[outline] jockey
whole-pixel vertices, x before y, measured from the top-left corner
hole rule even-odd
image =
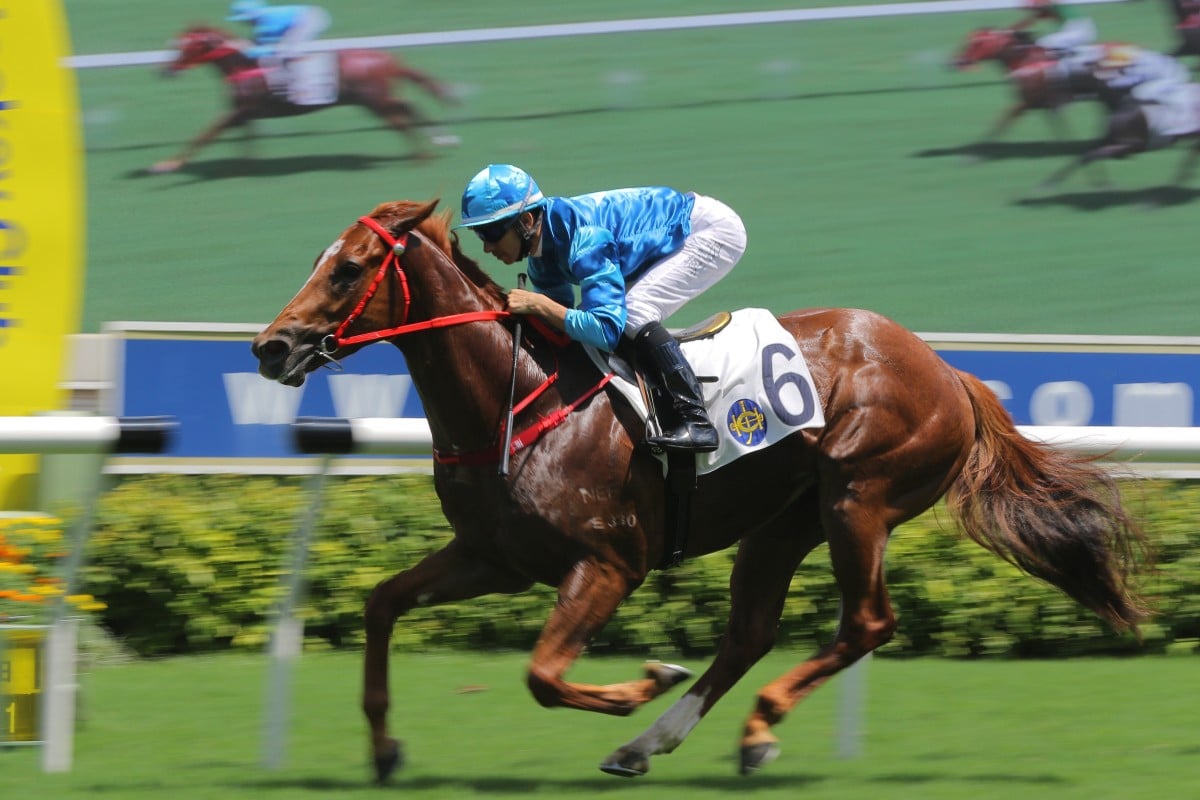
[[[532,177],[515,165],[489,165],[469,180],[462,197],[462,220],[460,226],[474,230],[488,253],[508,265],[527,258],[532,291],[513,289],[508,296],[508,310],[518,314],[531,314],[576,340],[610,353],[623,342],[630,343],[654,394],[665,399],[657,406],[661,435],[646,438],[649,444],[671,450],[705,452],[717,449],[718,436],[706,413],[699,382],[676,341],[660,322],[726,275],[740,259],[746,246],[745,228],[737,213],[713,198],[664,187],[625,188],[572,197],[545,197]],[[579,287],[579,303],[575,303],[575,286]]]
[[[273,89],[282,90],[288,88],[289,78],[286,69],[287,62],[301,55],[304,45],[313,40],[329,26],[331,17],[323,8],[307,5],[290,5],[270,6],[263,0],[233,0],[227,20],[251,23],[254,45],[246,54],[257,59],[264,69]]]
[[[1026,0],[1027,14],[1010,28],[1015,31],[1025,29],[1042,20],[1060,24],[1059,30],[1036,39],[1037,43],[1048,50],[1071,51],[1079,47],[1095,42],[1097,35],[1095,25],[1091,18],[1085,16],[1074,6],[1048,0]]]
[[[1175,58],[1134,45],[1112,44],[1105,46],[1094,68],[1094,76],[1104,87],[1110,105],[1127,96],[1140,104],[1167,102],[1166,98],[1178,87],[1189,82],[1192,77],[1187,67]]]

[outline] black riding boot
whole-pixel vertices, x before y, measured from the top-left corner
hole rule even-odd
[[[647,444],[669,450],[700,452],[710,452],[718,449],[718,435],[708,417],[703,404],[700,384],[691,367],[684,357],[676,340],[658,323],[649,323],[639,332],[634,340],[635,348],[644,375],[649,382],[656,397],[655,409],[661,434],[646,439]]]

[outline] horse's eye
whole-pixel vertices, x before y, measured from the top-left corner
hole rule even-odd
[[[332,276],[332,280],[338,284],[347,285],[357,280],[363,274],[363,268],[360,264],[350,261],[340,262],[335,269]]]

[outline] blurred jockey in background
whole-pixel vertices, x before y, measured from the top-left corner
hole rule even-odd
[[[1026,0],[1028,13],[1010,28],[1015,31],[1026,29],[1038,22],[1043,20],[1061,25],[1058,30],[1038,38],[1037,43],[1048,50],[1069,51],[1095,42],[1097,35],[1095,23],[1075,6],[1057,3],[1052,0]]]
[[[646,439],[649,444],[669,450],[700,452],[716,450],[719,438],[705,411],[700,384],[677,342],[660,322],[726,275],[740,259],[746,246],[746,229],[733,209],[710,197],[659,186],[617,189],[572,197],[545,197],[529,173],[509,164],[492,164],[471,178],[462,196],[462,227],[471,229],[480,237],[486,252],[508,265],[527,258],[532,291],[515,288],[508,295],[508,310],[518,314],[532,314],[573,339],[610,353],[624,341],[631,344],[639,367],[658,402],[654,409],[661,432]]]
[[[1140,104],[1169,102],[1177,88],[1191,82],[1191,71],[1181,62],[1170,56],[1135,45],[1119,44],[1104,45],[1093,69],[1095,77],[1104,87],[1104,101],[1114,108],[1119,101],[1127,97]]]
[[[257,59],[271,88],[278,93],[302,96],[309,87],[302,85],[311,75],[303,70],[290,69],[290,64],[303,56],[304,45],[312,41],[330,25],[330,16],[323,8],[309,5],[287,5],[271,6],[263,0],[233,0],[227,20],[248,23],[252,26],[253,47],[246,54]]]

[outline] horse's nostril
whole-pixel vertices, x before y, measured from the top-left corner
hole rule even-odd
[[[280,339],[269,339],[263,342],[256,341],[252,343],[251,348],[253,355],[265,364],[277,363],[285,358],[290,350],[289,344]]]

